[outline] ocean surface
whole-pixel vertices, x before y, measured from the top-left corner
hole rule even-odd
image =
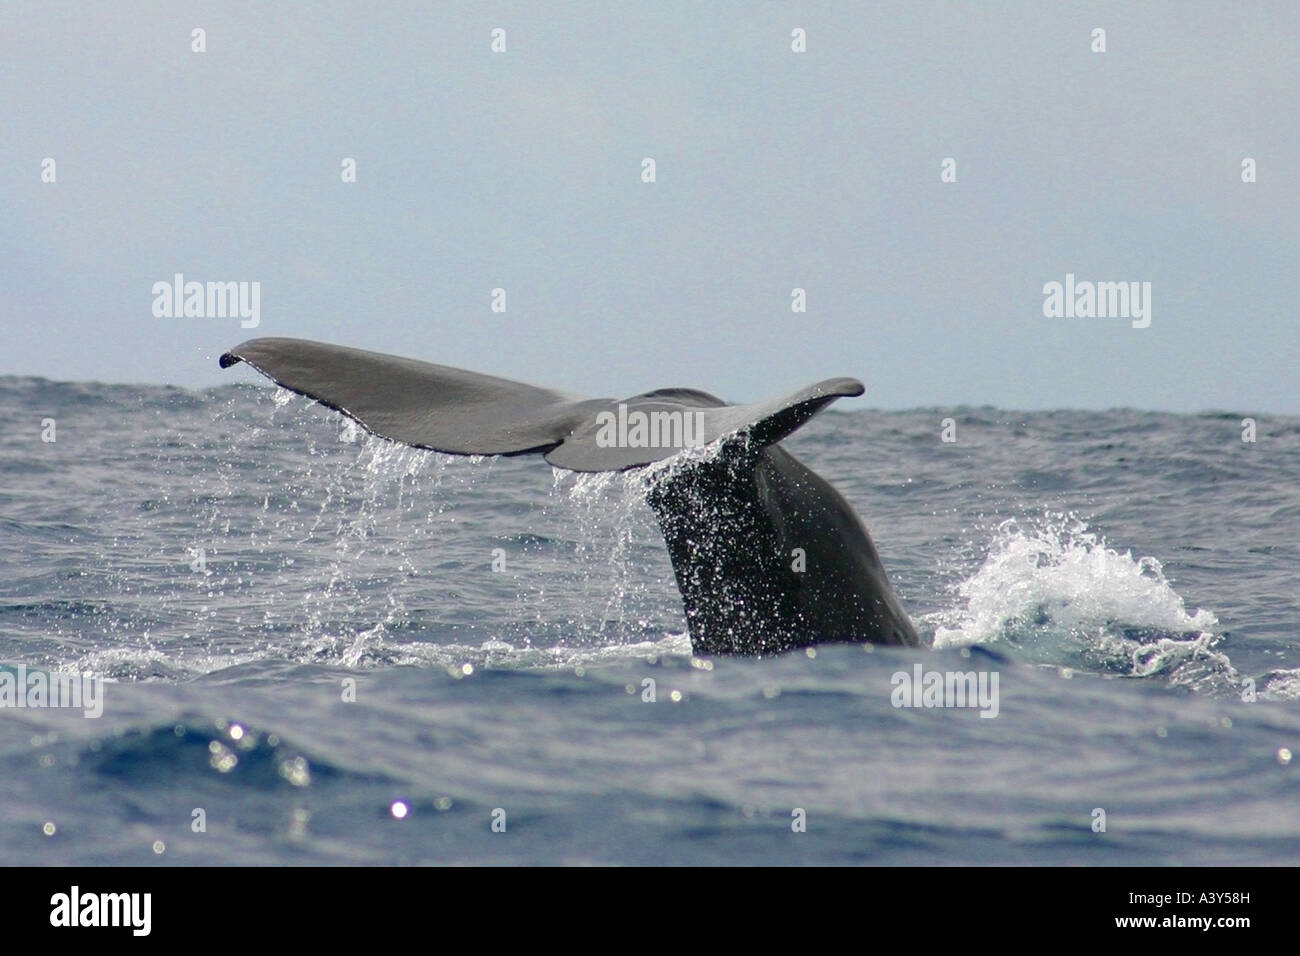
[[[840,489],[867,523],[902,600],[932,648],[914,651],[839,644],[767,658],[693,657],[671,566],[636,475],[576,476],[533,457],[465,459],[408,449],[373,438],[338,415],[273,387],[238,384],[198,391],[0,377],[0,672],[97,677],[102,716],[71,707],[0,707],[0,864],[1294,864],[1300,861],[1300,418],[1259,416],[1255,442],[1242,442],[1242,413],[1018,412],[981,408],[827,411],[783,444]],[[922,672],[997,675],[997,709],[894,706],[919,665]],[[954,419],[956,443],[940,441],[943,418]]]

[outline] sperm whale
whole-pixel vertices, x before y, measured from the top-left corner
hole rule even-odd
[[[853,378],[831,378],[772,401],[737,405],[693,388],[665,388],[618,400],[589,398],[417,360],[307,340],[256,337],[221,355],[223,369],[242,361],[281,386],[347,415],[372,433],[395,442],[455,455],[540,455],[553,466],[582,473],[638,469],[714,442],[716,454],[691,456],[650,484],[647,498],[662,531],[682,598],[693,648],[698,653],[770,654],[827,642],[863,642],[920,647],[921,640],[894,591],[868,531],[842,495],[778,444],[834,400],[863,394],[864,386]]]

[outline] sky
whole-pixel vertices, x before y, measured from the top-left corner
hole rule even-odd
[[[620,398],[663,386],[699,387],[734,401],[754,401],[840,374],[864,380],[867,407],[1139,408],[1300,414],[1300,107],[1300,3],[1134,3],[409,3],[3,2],[0,27],[0,374],[198,387],[258,378],[247,366],[218,370],[220,352],[252,336],[293,336],[399,354],[593,396]],[[1149,325],[1116,315],[1045,315],[1046,284],[1132,281],[1149,290]],[[257,327],[234,315],[160,315],[155,284],[190,281],[258,283]]]

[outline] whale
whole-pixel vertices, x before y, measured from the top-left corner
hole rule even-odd
[[[864,394],[862,382],[846,377],[827,379],[776,399],[736,405],[694,388],[663,388],[622,399],[591,398],[418,360],[304,339],[263,337],[246,341],[219,356],[222,369],[243,362],[282,387],[344,414],[380,438],[449,455],[496,456],[539,455],[553,467],[579,472],[618,472],[649,468],[645,496],[663,535],[682,601],[694,653],[771,655],[820,644],[846,642],[918,647],[923,643],[895,592],[866,526],[837,489],[796,459],[780,442],[835,400]]]

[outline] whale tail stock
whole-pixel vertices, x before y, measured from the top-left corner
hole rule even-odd
[[[539,454],[556,467],[583,472],[622,471],[666,459],[688,447],[723,440],[719,454],[670,473],[653,483],[648,498],[665,536],[696,651],[766,653],[837,639],[915,645],[920,641],[892,591],[865,528],[839,493],[776,444],[836,398],[861,395],[865,388],[854,378],[831,378],[769,402],[732,406],[705,392],[681,388],[659,389],[619,401],[584,397],[407,358],[292,338],[258,338],[242,343],[219,357],[223,369],[242,361],[285,388],[340,411],[383,439],[460,456]]]

